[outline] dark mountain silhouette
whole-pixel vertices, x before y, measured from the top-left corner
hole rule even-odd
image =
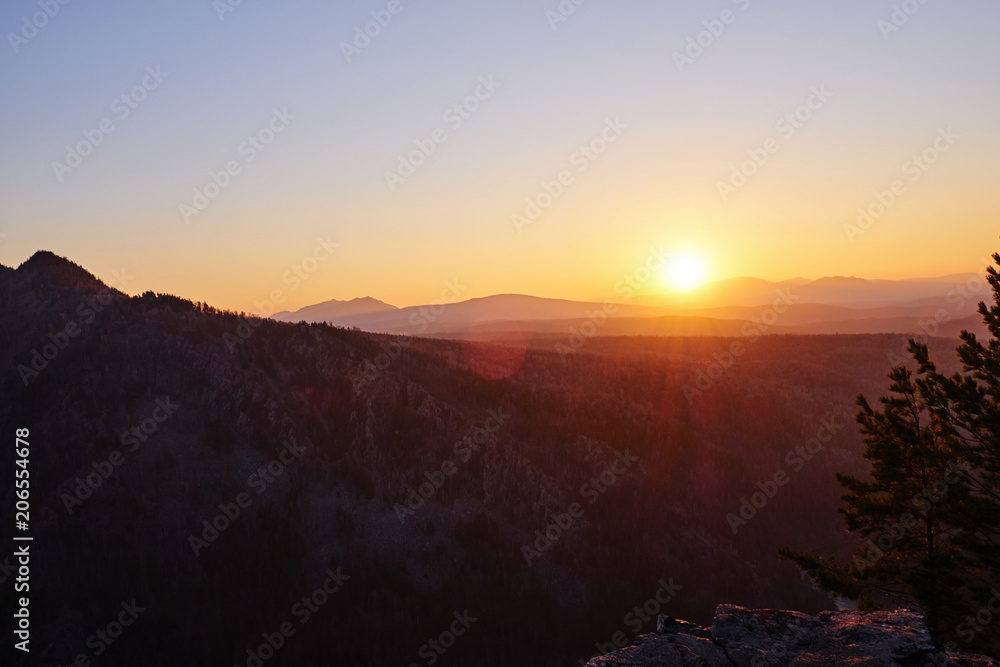
[[[5,272],[9,280],[13,280],[18,284],[11,287],[53,295],[62,295],[68,292],[85,293],[108,289],[100,280],[80,266],[66,259],[47,251],[38,251],[18,267],[15,272]]]
[[[256,650],[286,622],[293,631],[265,664],[409,664],[428,660],[429,643],[465,613],[477,619],[439,664],[572,665],[656,625],[644,607],[651,598],[669,614],[707,623],[718,603],[820,611],[832,602],[774,556],[779,545],[830,546],[848,553],[856,545],[836,515],[840,490],[832,472],[863,472],[862,443],[852,418],[856,393],[879,394],[900,336],[769,336],[734,339],[715,337],[603,337],[570,342],[564,334],[530,336],[517,356],[505,345],[380,335],[330,326],[251,318],[165,294],[122,295],[68,260],[40,252],[0,282],[0,419],[8,431],[30,429],[33,645],[29,665],[70,665],[81,652],[96,659],[92,637],[132,603],[144,611],[101,656],[102,665],[253,664]],[[301,601],[335,580],[340,583],[303,622]],[[790,478],[758,507],[747,505],[779,472]],[[949,359],[950,341],[933,340],[936,359]],[[14,495],[2,495],[2,516],[14,517]],[[13,480],[15,463],[0,457],[0,476]],[[677,590],[667,605],[654,600],[664,584]],[[502,380],[483,377],[497,363],[509,369]],[[807,451],[822,428],[830,436],[819,450]],[[13,600],[7,595],[3,612],[11,619]],[[2,649],[15,656],[8,631]]]

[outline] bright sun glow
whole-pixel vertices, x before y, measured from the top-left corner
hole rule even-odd
[[[667,262],[662,274],[664,281],[674,289],[680,291],[688,291],[698,287],[704,283],[706,276],[706,267],[704,261],[697,255],[687,252],[683,252],[673,255]]]

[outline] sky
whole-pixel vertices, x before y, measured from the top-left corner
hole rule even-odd
[[[153,290],[248,312],[275,294],[287,309],[327,300],[371,296],[399,306],[508,292],[574,299],[606,298],[623,277],[678,256],[699,257],[710,281],[745,275],[774,280],[842,275],[898,279],[980,271],[984,255],[999,250],[996,183],[1000,174],[1000,4],[993,0],[683,1],[615,0],[472,1],[408,0],[267,2],[263,0],[9,0],[0,9],[0,140],[0,263],[15,267],[40,248],[64,255],[130,294]],[[640,286],[647,295],[670,290],[657,276]]]

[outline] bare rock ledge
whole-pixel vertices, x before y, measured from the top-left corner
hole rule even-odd
[[[724,603],[718,607],[710,629],[660,615],[656,632],[637,637],[634,645],[590,660],[586,667],[636,666],[663,667],[762,667],[770,666],[851,667],[1000,667],[1000,662],[983,656],[947,652],[934,643],[922,613],[906,610],[871,612],[850,611],[822,612],[816,616],[790,611],[764,609],[752,610]]]

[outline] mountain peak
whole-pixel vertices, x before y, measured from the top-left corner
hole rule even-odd
[[[340,303],[373,304],[382,306],[388,309],[396,309],[396,307],[370,296],[365,296],[363,297],[356,297],[347,301],[340,301]],[[330,302],[337,302],[335,299]]]
[[[39,250],[17,268],[13,275],[7,274],[10,278],[30,281],[35,288],[92,292],[109,288],[102,281],[79,265],[64,257],[59,256],[49,251]]]
[[[865,279],[854,276],[848,276],[837,275],[833,276],[829,276],[820,278],[813,282],[819,282],[828,281],[860,283],[868,282]]]
[[[301,308],[295,311],[282,311],[274,314],[272,318],[279,321],[293,322],[302,320],[311,321],[324,321],[341,317],[400,310],[397,307],[369,296],[357,297],[350,300],[341,300],[333,299]]]

